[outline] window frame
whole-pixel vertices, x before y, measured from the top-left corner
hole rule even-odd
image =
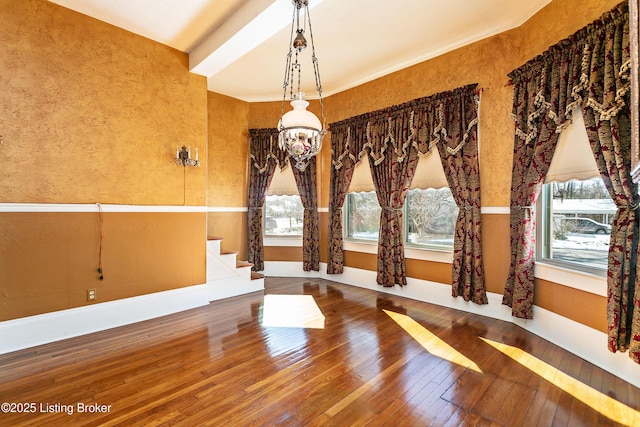
[[[263,228],[262,232],[263,242],[263,246],[277,246],[300,247],[302,246],[303,236],[303,231],[299,234],[290,234],[286,235],[282,234],[267,234],[266,227],[267,214],[266,216],[267,199],[270,195],[265,195],[265,202],[262,208],[263,219],[262,224]],[[296,196],[300,198],[299,193],[285,196]],[[272,195],[273,197],[284,196],[282,195]]]
[[[580,263],[564,260],[549,258],[550,251],[552,246],[551,227],[549,226],[552,222],[552,210],[553,196],[552,183],[545,183],[542,187],[538,202],[536,208],[536,236],[535,259],[536,264],[553,267],[564,271],[573,272],[590,277],[606,279],[607,275],[607,268],[591,266]],[[571,286],[581,288],[577,286]]]
[[[364,244],[375,245],[377,246],[379,239],[379,231],[378,235],[375,239],[371,239],[360,237],[351,237],[346,234],[350,228],[350,218],[348,214],[348,209],[350,202],[349,195],[355,193],[363,193],[361,192],[347,192],[345,196],[345,201],[343,204],[343,241],[349,241]],[[379,205],[376,195],[376,203]],[[373,191],[374,196],[376,191]],[[378,228],[379,230],[379,223]]]
[[[435,244],[426,244],[412,243],[407,240],[408,236],[408,229],[409,207],[407,202],[409,198],[408,192],[403,205],[403,214],[405,219],[403,222],[403,242],[406,248],[407,247],[419,250],[424,250],[453,253],[455,241],[455,221],[454,224],[454,229],[452,235],[453,240],[450,246],[447,246]],[[426,189],[414,188],[407,191],[418,190],[428,190],[433,188]],[[459,214],[459,206],[458,208],[458,214],[456,214],[456,221]],[[452,198],[451,189],[447,187]],[[442,189],[432,189],[438,191]]]
[[[405,253],[406,258],[432,261],[439,262],[452,263],[453,259],[454,243],[448,246],[419,244],[408,242],[407,237],[407,227],[408,209],[407,198],[403,205],[403,217],[404,217],[402,234]],[[358,192],[347,192],[343,206],[343,249],[358,252],[376,254],[377,250],[379,239],[355,238],[347,235],[350,226],[349,211],[349,194]]]

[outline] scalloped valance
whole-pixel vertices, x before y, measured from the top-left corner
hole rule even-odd
[[[286,152],[280,149],[278,145],[278,130],[275,128],[261,128],[257,129],[249,129],[251,149],[249,153],[251,166],[256,169],[259,174],[265,173],[268,169],[268,165],[269,159],[274,159],[277,165],[282,169],[286,168],[289,163],[289,157]]]
[[[508,74],[514,87],[514,102],[511,116],[516,122],[516,135],[528,144],[537,137],[539,117],[545,114],[558,125],[555,132],[559,133],[571,122],[573,106],[578,105],[584,109],[591,108],[596,112],[599,120],[609,120],[618,113],[624,105],[624,98],[630,89],[630,63],[628,2],[624,1],[598,19],[524,64]]]
[[[471,131],[478,123],[477,115],[465,115],[464,110],[468,97],[477,97],[476,84],[471,84],[460,88],[412,100],[408,102],[356,116],[330,124],[332,147],[332,166],[339,170],[343,165],[343,160],[347,156],[354,162],[358,163],[369,147],[372,163],[376,165],[383,161],[386,151],[393,150],[396,160],[402,162],[410,146],[415,147],[420,154],[425,155],[437,144],[444,144],[448,154],[455,154],[465,145]]]

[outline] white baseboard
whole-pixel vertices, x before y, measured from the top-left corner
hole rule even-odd
[[[225,278],[217,280],[208,281],[207,284],[208,293],[210,301],[214,301],[260,291],[264,291],[264,278],[256,279],[247,279],[243,277],[236,276],[229,278]]]
[[[285,277],[318,278],[326,276],[326,263],[320,263],[320,271],[309,271],[307,272],[303,271],[303,262],[285,261],[264,261],[264,270],[261,272],[266,276]]]
[[[337,282],[430,303],[510,322],[551,342],[635,386],[640,388],[640,366],[631,360],[626,353],[611,353],[607,347],[607,334],[534,305],[534,317],[531,321],[512,317],[510,308],[502,304],[502,294],[487,293],[489,304],[480,305],[465,301],[461,298],[451,297],[451,286],[419,279],[408,278],[406,287],[395,286],[391,288],[383,287],[376,283],[376,271],[345,267],[343,273],[338,275],[327,275],[326,264],[321,269],[323,278]]]
[[[451,296],[451,287],[440,283],[410,278],[406,287],[385,288],[376,284],[376,272],[367,270],[345,267],[344,273],[337,275],[326,274],[326,263],[320,263],[320,272],[303,272],[301,262],[281,262],[267,261],[263,272],[268,276],[320,278],[465,311],[513,323],[553,343],[595,365],[621,378],[635,386],[640,388],[640,366],[632,361],[626,353],[612,353],[607,350],[607,334],[541,308],[534,306],[534,319],[525,321],[511,316],[511,309],[501,304],[502,296],[498,294],[488,293],[489,305],[478,305]],[[0,354],[137,322],[209,304],[211,290],[207,284],[178,289],[23,318],[0,322]]]
[[[207,286],[203,284],[112,301],[6,321],[0,323],[0,354],[6,353],[52,342],[138,322],[206,305],[209,303]]]

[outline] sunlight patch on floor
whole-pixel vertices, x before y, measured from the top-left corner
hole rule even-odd
[[[580,401],[612,420],[623,425],[634,426],[640,425],[640,413],[634,409],[581,382],[519,348],[480,337],[485,342],[495,348],[515,361],[551,383],[560,389],[570,394]]]
[[[273,327],[304,328],[319,329],[323,329],[325,324],[325,318],[311,295],[290,295],[268,294],[264,298],[262,321],[262,326]]]
[[[407,315],[400,314],[392,311],[382,310],[388,315],[403,329],[426,350],[432,355],[464,367],[468,368],[477,372],[482,373],[481,369],[472,361],[460,353],[441,339]]]

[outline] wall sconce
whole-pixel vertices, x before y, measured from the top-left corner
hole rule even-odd
[[[176,146],[176,157],[174,161],[176,165],[185,167],[188,166],[200,166],[198,150],[196,146],[195,155],[195,159],[191,159],[191,148],[183,145],[180,151]]]

